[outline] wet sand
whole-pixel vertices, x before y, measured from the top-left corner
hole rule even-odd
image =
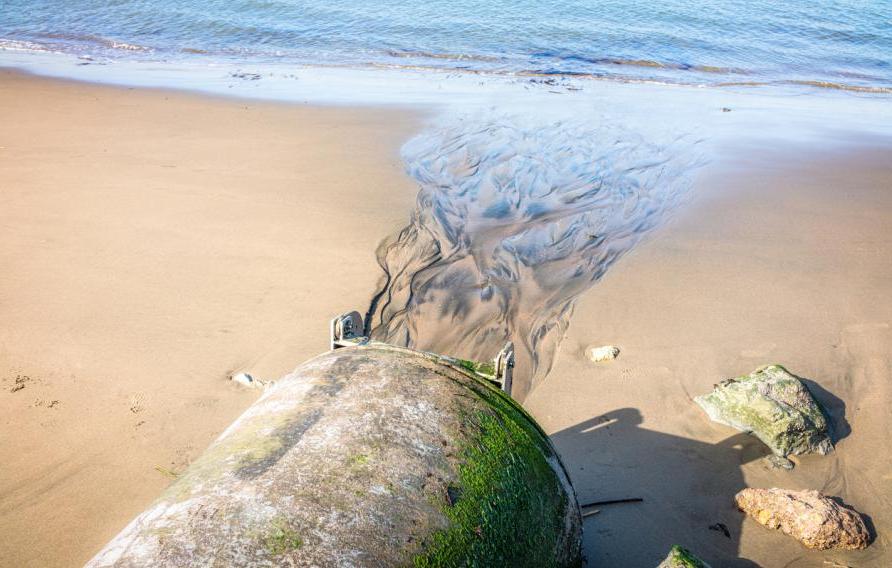
[[[258,396],[227,381],[231,373],[243,370],[261,378],[277,378],[328,347],[328,318],[347,310],[365,308],[380,276],[374,254],[375,244],[403,224],[418,191],[402,170],[398,148],[418,127],[416,114],[397,110],[301,107],[209,98],[169,92],[94,86],[0,73],[0,416],[0,565],[22,567],[80,566],[158,495],[170,480],[167,472],[180,472]]]
[[[892,562],[887,535],[892,527],[892,455],[887,451],[892,427],[892,374],[890,368],[892,329],[892,146],[889,141],[865,140],[837,150],[814,146],[791,146],[763,141],[724,149],[696,184],[692,202],[620,261],[578,303],[552,373],[525,403],[554,439],[569,469],[581,502],[643,496],[644,503],[607,506],[585,522],[585,545],[589,563],[596,566],[655,566],[673,543],[688,547],[714,566],[747,567],[889,566]],[[765,446],[752,438],[710,421],[690,397],[707,392],[721,379],[747,373],[761,365],[778,361],[809,381],[821,402],[833,413],[838,443],[833,455],[802,457],[792,472],[769,470],[764,465]],[[745,486],[821,489],[870,516],[880,537],[865,552],[811,552],[784,535],[765,529],[735,510],[731,496]],[[596,364],[585,359],[585,347],[614,343],[623,350],[616,361]],[[731,538],[709,526],[725,524]]]
[[[516,354],[512,396],[522,403],[530,390],[545,379],[568,324],[575,300],[683,200],[689,189],[698,156],[694,143],[674,132],[670,142],[658,142],[660,135],[652,133],[647,138],[605,120],[582,116],[569,120],[530,119],[526,116],[496,117],[483,115],[427,129],[404,146],[403,155],[408,172],[419,184],[419,196],[408,226],[379,246],[378,259],[388,278],[371,303],[368,320],[372,339],[474,360],[490,360],[511,340]]]

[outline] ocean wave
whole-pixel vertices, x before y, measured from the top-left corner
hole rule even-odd
[[[649,59],[620,58],[607,56],[601,57],[586,56],[575,54],[564,54],[549,52],[534,53],[534,57],[550,59],[560,62],[575,62],[598,66],[618,66],[636,68],[645,68],[720,74],[751,74],[753,71],[737,67],[731,67],[715,65],[686,63],[675,61],[668,61]]]
[[[149,47],[92,34],[69,33],[59,32],[34,33],[35,38],[52,40],[59,43],[78,44],[92,45],[109,49],[136,52],[150,52],[154,49]]]
[[[415,51],[409,50],[386,50],[386,54],[391,57],[398,58],[403,58],[438,59],[454,61],[473,61],[486,62],[490,63],[504,61],[503,57],[478,54],[449,53],[441,52]]]
[[[32,52],[55,53],[62,53],[62,52],[41,44],[34,42],[23,40],[0,38],[0,50]]]
[[[829,81],[809,80],[787,80],[776,82],[778,84],[785,84],[807,86],[826,89],[846,91],[862,93],[881,94],[892,94],[892,87],[872,86],[855,85]]]

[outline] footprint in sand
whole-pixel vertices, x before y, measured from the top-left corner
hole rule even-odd
[[[27,384],[32,381],[31,377],[26,375],[16,375],[13,385],[10,389],[10,393],[15,393],[20,391],[26,388]]]
[[[131,396],[129,400],[129,408],[132,413],[136,414],[142,412],[146,407],[145,399],[145,395],[141,393],[136,394]]]

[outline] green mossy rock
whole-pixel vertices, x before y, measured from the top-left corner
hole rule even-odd
[[[827,420],[820,407],[803,382],[780,365],[770,365],[759,369],[748,375],[722,381],[711,393],[694,398],[712,420],[754,435],[762,441],[778,456],[798,455],[810,453],[828,454],[833,449]]]
[[[572,567],[581,565],[581,514],[568,476],[548,438],[522,408],[479,373],[485,368],[389,345],[373,343],[329,352],[305,363],[272,386],[179,477],[155,503],[133,521],[86,566],[90,567],[271,566],[487,566]]]
[[[686,549],[678,545],[673,545],[668,556],[661,562],[657,568],[712,568],[707,564],[698,558]]]

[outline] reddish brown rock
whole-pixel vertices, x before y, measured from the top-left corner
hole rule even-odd
[[[775,488],[769,489],[748,488],[739,492],[735,498],[738,508],[748,514],[761,524],[767,527],[778,530],[797,539],[807,547],[818,549],[863,549],[869,545],[869,532],[860,514],[813,490],[795,491]]]

